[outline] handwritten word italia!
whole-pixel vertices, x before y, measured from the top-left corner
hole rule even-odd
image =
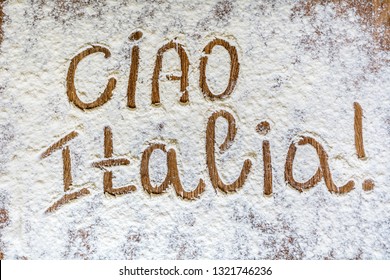
[[[323,180],[330,193],[343,194],[350,192],[355,186],[353,179],[338,187],[333,181],[326,151],[318,141],[311,137],[301,136],[299,141],[290,143],[287,153],[285,167],[285,181],[293,188],[300,192],[310,189]],[[213,101],[228,98],[233,92],[239,76],[240,65],[236,48],[228,42],[220,38],[215,38],[204,47],[202,56],[199,63],[200,73],[199,86],[206,99]],[[148,194],[163,194],[171,185],[178,196],[186,200],[193,200],[199,198],[205,190],[206,185],[204,180],[200,179],[195,189],[188,191],[181,183],[176,152],[174,148],[168,149],[164,143],[152,143],[143,151],[140,166],[140,174],[142,187]],[[234,192],[243,187],[252,168],[252,163],[250,159],[243,159],[241,170],[234,182],[228,184],[223,181],[219,174],[215,156],[217,152],[222,153],[228,149],[234,141],[237,130],[235,118],[232,114],[224,110],[219,110],[212,113],[207,122],[205,137],[206,163],[210,181],[214,189],[227,193]],[[159,82],[164,54],[169,50],[175,50],[180,60],[181,76],[168,75],[166,79],[180,81],[181,103],[189,103],[188,85],[189,61],[185,48],[178,41],[170,41],[162,46],[157,52],[152,79],[151,103],[155,105],[160,104]],[[102,106],[111,99],[116,83],[116,78],[110,78],[102,94],[94,101],[87,103],[82,101],[78,96],[74,81],[77,67],[80,61],[95,53],[103,53],[107,59],[111,54],[108,48],[102,46],[92,45],[71,59],[67,77],[67,94],[69,101],[82,110],[87,110]],[[68,143],[79,135],[76,131],[72,131],[45,150],[41,155],[42,159],[47,157],[57,150],[62,150],[64,195],[50,206],[45,212],[52,212],[70,201],[91,194],[87,187],[73,192],[70,150]],[[103,171],[103,182],[104,192],[113,195],[122,195],[136,191],[137,187],[133,185],[114,187],[112,182],[113,174],[108,168],[115,166],[125,166],[131,164],[127,158],[113,158],[113,148],[112,131],[110,127],[104,127],[104,159],[92,163],[92,167],[98,168]],[[206,71],[208,60],[208,56],[212,55],[212,49],[217,46],[222,46],[227,52],[230,59],[230,72],[228,84],[225,90],[220,94],[212,93],[207,83]],[[319,166],[313,176],[305,182],[296,181],[293,174],[293,164],[298,145],[310,145],[315,149],[319,160]],[[144,35],[138,30],[129,37],[132,43],[130,71],[127,90],[127,107],[136,108],[135,98],[140,56],[139,51],[140,38]],[[162,151],[166,156],[167,173],[163,182],[156,187],[151,184],[149,172],[149,166],[151,155],[158,150]],[[262,145],[263,155],[264,183],[263,194],[270,197],[273,192],[271,147],[269,140],[263,140]],[[363,142],[363,126],[362,121],[363,111],[359,103],[354,102],[354,112],[355,146],[359,160],[365,158],[365,154]],[[223,144],[216,148],[216,121],[221,117],[229,124]],[[263,121],[257,125],[256,129],[259,134],[266,135],[270,129],[269,122]],[[374,189],[374,182],[370,179],[366,179],[363,183],[363,190],[368,191]]]

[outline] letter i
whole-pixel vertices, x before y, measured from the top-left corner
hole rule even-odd
[[[139,59],[139,50],[138,41],[142,38],[143,34],[141,31],[136,31],[130,35],[129,40],[134,44],[132,48],[131,61],[129,78],[128,82],[127,97],[127,103],[128,107],[132,108],[136,108],[135,100],[136,86],[137,81],[138,77]]]
[[[270,144],[268,140],[264,140],[262,144],[263,154],[264,177],[264,187],[263,194],[266,196],[271,196],[273,192],[272,177],[272,164],[271,159]],[[268,122],[266,121],[262,121],[257,125],[256,130],[259,134],[264,136],[265,135],[270,131],[270,126]]]

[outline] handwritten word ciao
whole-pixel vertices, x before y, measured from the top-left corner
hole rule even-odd
[[[202,91],[210,100],[221,99],[228,97],[233,91],[235,87],[239,73],[239,67],[238,56],[236,48],[223,39],[216,38],[207,44],[202,52],[206,55],[200,59],[200,76],[199,85]],[[180,60],[181,76],[171,75],[166,76],[168,80],[180,80],[180,90],[182,94],[179,101],[183,103],[189,102],[188,84],[189,64],[188,56],[182,44],[175,41],[170,41],[164,45],[157,51],[154,70],[152,77],[152,86],[151,103],[155,105],[160,104],[159,80],[162,67],[163,57],[166,52],[171,49],[176,51]],[[106,47],[93,45],[89,48],[76,55],[71,61],[67,77],[67,93],[69,100],[81,109],[92,109],[100,106],[110,100],[116,85],[116,78],[110,78],[103,92],[95,101],[87,103],[83,101],[78,97],[74,83],[75,75],[77,67],[80,61],[90,55],[99,52],[104,54],[106,58],[111,56],[110,52]],[[228,84],[225,90],[219,94],[212,93],[207,83],[206,70],[208,59],[207,55],[210,55],[215,46],[220,46],[226,49],[230,57],[230,75]],[[139,65],[139,46],[137,43],[142,37],[142,33],[139,31],[134,33],[130,36],[130,40],[133,42],[130,69],[127,92],[127,106],[131,108],[136,108],[135,96]]]
[[[306,136],[301,136],[299,141],[290,143],[287,153],[285,167],[285,180],[291,187],[300,192],[310,189],[323,180],[327,188],[331,193],[340,194],[348,193],[354,188],[355,182],[351,180],[341,186],[337,186],[333,181],[327,153],[323,147],[316,139]],[[140,166],[140,176],[143,189],[150,194],[162,194],[171,186],[175,190],[176,195],[186,200],[193,200],[199,198],[206,188],[205,180],[200,179],[195,188],[189,191],[181,183],[176,151],[172,148],[168,150],[165,143],[152,143],[143,151]],[[226,41],[220,38],[216,38],[208,43],[203,50],[203,55],[200,60],[199,67],[200,71],[199,86],[205,97],[211,101],[228,98],[233,92],[239,76],[240,65],[236,48]],[[210,181],[213,187],[225,193],[234,192],[243,187],[252,168],[252,163],[250,159],[242,159],[242,167],[234,182],[228,184],[223,181],[219,174],[216,161],[216,153],[224,153],[234,142],[237,130],[236,120],[232,114],[224,110],[218,110],[209,115],[205,135],[206,163]],[[180,60],[181,76],[167,75],[168,80],[175,80],[180,81],[181,96],[179,102],[186,103],[190,102],[188,90],[189,59],[183,45],[175,41],[170,41],[162,46],[157,52],[152,80],[151,104],[160,104],[159,84],[164,54],[169,50],[175,50]],[[95,53],[103,53],[107,59],[111,55],[109,49],[102,46],[93,45],[72,58],[67,75],[67,94],[69,101],[82,110],[89,110],[103,105],[110,100],[116,85],[116,78],[110,78],[103,93],[95,100],[88,103],[84,102],[78,97],[74,82],[77,67],[80,61]],[[90,194],[87,188],[76,191],[72,191],[72,179],[70,149],[68,143],[79,135],[74,131],[54,143],[41,154],[42,159],[47,157],[57,150],[62,150],[64,195],[47,209],[47,212],[53,212],[66,203],[77,198]],[[92,167],[98,168],[103,171],[103,182],[104,192],[113,195],[121,195],[133,192],[138,188],[133,185],[114,187],[112,182],[113,174],[108,168],[115,166],[125,166],[131,163],[127,158],[113,158],[113,148],[112,131],[110,127],[104,127],[104,159],[92,163]],[[209,56],[215,46],[221,46],[226,50],[230,60],[230,72],[228,84],[225,90],[220,94],[212,93],[207,83],[206,70]],[[293,164],[298,146],[309,145],[314,148],[319,159],[319,165],[314,175],[304,183],[296,181],[293,174]],[[127,90],[127,107],[136,108],[135,98],[140,56],[139,51],[139,44],[143,34],[139,30],[128,37],[132,43],[130,71]],[[167,174],[163,182],[157,186],[153,186],[150,179],[149,170],[151,156],[157,149],[166,155]],[[262,142],[264,178],[263,194],[267,196],[273,195],[271,144],[267,139]],[[363,142],[362,121],[363,111],[359,103],[354,102],[354,110],[355,146],[358,158],[363,159],[365,155]],[[221,118],[227,122],[227,131],[223,144],[216,148],[216,121]],[[267,134],[270,129],[269,122],[263,121],[257,125],[256,131],[262,135]],[[363,189],[367,191],[373,189],[375,183],[370,179],[363,181]]]

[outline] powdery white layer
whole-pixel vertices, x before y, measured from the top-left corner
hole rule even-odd
[[[1,142],[0,165],[2,204],[9,212],[9,224],[0,230],[5,258],[54,259],[177,259],[303,259],[343,258],[388,259],[390,255],[389,122],[389,65],[382,62],[389,58],[389,53],[374,52],[374,41],[362,28],[354,12],[336,17],[333,5],[316,7],[316,16],[308,17],[292,11],[294,1],[205,1],[133,2],[105,1],[91,5],[59,5],[60,1],[37,2],[9,1],[3,9],[8,18],[4,24],[5,37],[2,45],[0,83],[2,87],[0,112]],[[284,182],[284,168],[288,146],[301,135],[309,135],[321,143],[329,155],[329,162],[336,185],[341,185],[353,178],[356,188],[348,194],[339,196],[329,193],[323,181],[307,192],[299,193]],[[172,187],[163,195],[148,195],[142,188],[139,172],[142,153],[150,143],[162,142],[176,150],[181,179],[187,190],[193,189],[202,177],[206,183],[206,190],[197,201],[184,201],[176,196]],[[237,47],[240,65],[238,84],[230,98],[213,102],[205,99],[199,88],[199,62],[204,46],[217,36]],[[245,158],[253,161],[252,170],[243,188],[236,193],[226,195],[212,188],[207,169],[205,151],[206,123],[212,113],[222,109],[234,114],[238,128],[235,141],[227,152],[217,156],[219,170],[226,183],[237,179]],[[160,80],[161,107],[151,106],[151,81],[157,49],[174,38],[184,45],[190,60],[189,105],[180,105],[179,82]],[[102,54],[93,54],[79,63],[76,76],[76,87],[82,99],[92,101],[105,87],[108,77],[116,77],[117,83],[111,100],[96,110],[82,111],[69,102],[66,93],[66,76],[71,58],[92,44],[108,47],[112,56],[106,60]],[[88,187],[92,194],[66,205],[50,215],[44,211],[63,195],[61,151],[41,160],[40,155],[45,149],[74,129],[80,135],[70,142],[74,188]],[[103,158],[103,129],[109,125],[113,131],[114,155],[129,158],[130,166],[114,168],[114,186],[137,185],[137,192],[116,197],[103,194],[103,171],[90,166],[92,162]],[[137,29],[145,34],[140,44],[140,64],[136,95],[137,109],[131,110],[125,106],[132,46],[127,37]],[[226,87],[229,63],[226,51],[216,47],[210,58],[207,71],[211,88],[217,93]],[[294,174],[298,181],[305,181],[313,175],[319,163],[313,148],[299,147],[294,165]],[[364,142],[368,158],[363,161],[358,159],[354,147],[353,104],[357,100],[364,110]],[[272,197],[263,197],[263,181],[262,142],[270,140],[275,190]],[[166,172],[164,155],[156,153],[152,158],[151,174],[154,184],[162,182]],[[172,51],[164,57],[163,72],[180,71],[177,55]],[[264,137],[256,133],[256,126],[262,119],[271,122],[271,132]],[[217,142],[222,143],[226,133],[226,122],[217,121]],[[365,178],[372,178],[376,185],[372,192],[363,192],[361,185]],[[374,64],[380,70],[372,71]]]

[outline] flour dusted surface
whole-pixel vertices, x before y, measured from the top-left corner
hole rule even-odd
[[[376,47],[376,43],[352,9],[340,15],[333,4],[315,6],[315,14],[310,17],[295,9],[295,1],[127,1],[9,1],[4,4],[3,41],[1,47],[0,108],[0,208],[6,211],[1,213],[0,248],[6,259],[355,259],[388,259],[390,255],[390,192],[389,187],[390,147],[389,53]],[[288,147],[302,135],[314,137],[324,148],[329,156],[329,164],[335,183],[340,186],[353,178],[356,188],[345,196],[329,193],[323,180],[310,190],[300,193],[285,183],[284,171]],[[198,200],[187,201],[177,197],[172,186],[164,194],[150,195],[142,189],[140,174],[141,153],[152,143],[162,143],[176,151],[180,178],[186,190],[193,190],[202,178],[207,188]],[[199,86],[199,64],[203,48],[215,38],[222,38],[237,49],[240,68],[237,84],[231,96],[222,100],[211,101],[204,97]],[[237,129],[235,140],[225,153],[215,153],[220,177],[227,183],[236,180],[246,159],[251,159],[252,168],[243,187],[234,193],[225,194],[212,188],[206,162],[206,129],[208,118],[218,110],[226,110],[235,117]],[[180,74],[180,61],[174,49],[164,54],[160,86],[161,106],[151,106],[151,82],[158,49],[174,38],[184,46],[189,58],[189,104],[180,104],[180,81],[166,81],[166,74]],[[117,81],[111,100],[96,109],[82,111],[70,102],[66,93],[66,78],[71,58],[92,45],[105,46],[112,54],[106,59],[102,53],[92,54],[79,63],[74,84],[81,99],[90,103],[103,91],[109,78],[114,77]],[[73,190],[88,189],[91,193],[64,205],[53,213],[45,213],[46,209],[64,195],[62,157],[61,149],[44,159],[39,158],[47,148],[72,131],[77,131],[79,135],[68,143],[72,162]],[[104,159],[104,129],[107,125],[112,129],[114,157],[126,157],[131,164],[112,168],[114,187],[136,185],[137,191],[115,197],[103,192],[103,170],[91,166],[93,162]],[[209,57],[207,69],[208,84],[212,92],[221,93],[228,83],[230,60],[225,49],[216,46]],[[142,30],[135,110],[127,107],[127,91],[132,45],[128,38],[136,30]],[[298,146],[294,167],[295,180],[308,181],[319,165],[318,157],[312,146]],[[362,105],[364,142],[367,158],[361,161],[356,155],[354,139],[354,101]],[[262,143],[269,140],[272,158],[273,195],[264,197]],[[152,184],[161,184],[167,172],[165,153],[157,152],[152,155],[149,168]],[[216,148],[225,140],[227,125],[221,118],[216,125]],[[255,131],[262,120],[270,123],[270,132],[264,136]],[[368,193],[362,189],[363,180],[374,179],[375,187]]]

